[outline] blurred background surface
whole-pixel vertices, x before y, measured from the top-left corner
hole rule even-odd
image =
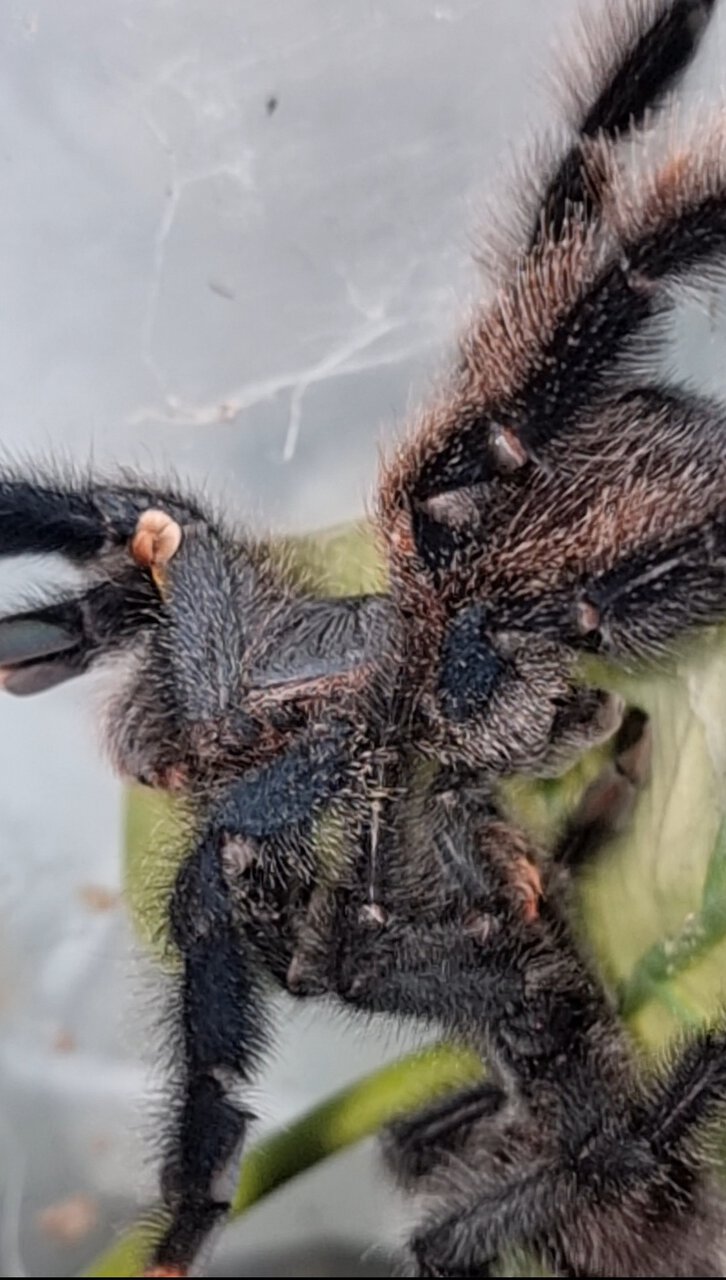
[[[376,469],[377,449],[439,369],[475,280],[469,254],[484,200],[506,184],[508,144],[558,120],[543,74],[557,32],[571,31],[573,0],[151,0],[8,2],[0,8],[0,276],[3,300],[0,357],[2,449],[34,459],[53,455],[99,466],[119,463],[192,478],[255,526],[300,531],[361,514]],[[99,690],[90,679],[27,702],[3,701],[0,725],[0,1269],[4,1275],[70,1274],[153,1190],[153,1165],[147,1157],[151,1004],[120,900],[121,793],[102,760],[93,713]],[[218,1274],[386,1274],[384,1243],[395,1238],[399,1209],[365,1148],[320,1169],[272,1199],[224,1237],[214,1262]],[[262,1132],[402,1048],[410,1039],[281,1006],[279,1054],[255,1091]],[[677,361],[709,388],[722,383],[723,324],[701,308],[681,319]],[[724,44],[722,22],[700,55],[688,92],[717,90]],[[4,604],[49,575],[48,565],[3,569]]]

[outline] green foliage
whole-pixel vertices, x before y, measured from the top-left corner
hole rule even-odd
[[[588,669],[586,677],[624,694],[629,702],[649,712],[655,725],[653,778],[641,797],[632,827],[597,862],[581,887],[581,926],[636,1035],[650,1050],[662,1046],[681,1026],[711,1018],[721,1002],[726,961],[726,826],[723,788],[726,777],[726,646],[723,632],[715,632],[668,671],[626,676],[600,667]],[[441,1047],[382,1070],[311,1111],[292,1127],[259,1145],[248,1154],[234,1201],[234,1214],[240,1214],[283,1182],[443,1090],[475,1077],[481,1068],[465,1053]],[[168,961],[163,908],[184,843],[176,811],[166,798],[133,788],[127,807],[126,894],[142,942]],[[284,543],[283,556],[322,589],[341,593],[381,588],[383,577],[368,528],[362,524]],[[545,782],[514,780],[506,785],[507,800],[521,821],[540,839],[547,840],[571,811],[602,763],[606,748],[591,752],[561,779]],[[87,1274],[101,1276],[136,1274],[150,1238],[138,1229],[122,1239]]]

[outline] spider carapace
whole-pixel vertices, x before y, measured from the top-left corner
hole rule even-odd
[[[58,552],[87,573],[86,589],[57,595],[0,621],[0,667],[7,692],[33,694],[108,660],[115,690],[106,721],[112,752],[122,774],[177,792],[189,839],[168,906],[169,935],[181,958],[173,1005],[173,1065],[161,1187],[166,1219],[149,1274],[183,1275],[226,1208],[219,1183],[243,1146],[250,1117],[243,1094],[269,1041],[264,1007],[271,982],[297,995],[331,997],[364,1011],[425,1020],[480,1052],[490,1068],[486,1081],[389,1128],[386,1161],[423,1207],[402,1263],[413,1276],[484,1276],[511,1249],[532,1251],[553,1273],[571,1276],[713,1276],[722,1274],[726,1247],[724,1200],[710,1177],[706,1141],[726,1099],[726,1029],[695,1033],[659,1072],[648,1076],[567,919],[567,877],[629,803],[647,764],[647,725],[612,696],[577,681],[585,651],[628,665],[663,657],[683,632],[726,618],[726,414],[719,404],[659,379],[652,358],[680,286],[707,281],[726,260],[726,118],[717,113],[680,138],[667,103],[712,17],[713,0],[617,0],[579,51],[567,138],[510,199],[509,233],[486,258],[491,286],[462,334],[454,369],[382,466],[371,522],[388,572],[385,594],[336,599],[310,593],[267,544],[229,529],[196,499],[142,483],[3,472],[0,481],[0,552]],[[615,734],[611,765],[585,796],[578,820],[544,855],[500,807],[497,780],[510,773],[558,774],[586,747]]]

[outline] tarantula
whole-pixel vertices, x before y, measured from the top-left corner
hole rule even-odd
[[[407,1251],[411,1275],[487,1275],[502,1251],[526,1247],[559,1275],[721,1275],[726,1245],[724,1203],[712,1187],[703,1141],[726,1100],[726,1030],[699,1032],[659,1074],[648,1076],[567,921],[568,870],[595,848],[645,768],[642,726],[631,714],[616,740],[615,764],[585,797],[579,821],[547,859],[500,807],[497,781],[508,773],[557,774],[585,747],[618,731],[623,706],[603,691],[578,683],[578,660],[591,651],[625,664],[662,655],[684,631],[726,617],[726,416],[720,406],[649,374],[647,358],[680,282],[700,280],[726,256],[726,129],[721,117],[679,150],[657,111],[691,59],[714,6],[713,0],[634,0],[613,8],[590,57],[587,88],[576,94],[572,132],[531,193],[517,197],[522,226],[491,265],[495,288],[468,324],[451,377],[382,468],[373,519],[389,574],[386,593],[338,599],[311,594],[264,543],[233,533],[193,498],[144,484],[0,476],[0,552],[59,552],[89,574],[85,591],[68,592],[0,621],[0,663],[4,688],[15,695],[38,692],[115,656],[118,689],[107,716],[112,750],[122,774],[176,792],[188,815],[190,842],[168,903],[169,931],[182,960],[174,1007],[176,1067],[161,1190],[168,1217],[148,1275],[182,1275],[225,1210],[218,1182],[242,1144],[251,1115],[237,1096],[266,1047],[265,999],[269,980],[299,996],[333,997],[361,1010],[427,1020],[480,1051],[492,1070],[487,1081],[390,1128],[385,1151],[399,1179],[422,1194],[423,1212]]]

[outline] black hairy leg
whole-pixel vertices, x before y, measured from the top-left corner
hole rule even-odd
[[[93,580],[84,592],[63,594],[0,620],[0,679],[5,690],[16,695],[37,693],[83,673],[98,659],[120,654],[145,630],[159,624],[159,595],[153,572],[149,522],[158,524],[157,502],[165,506],[166,546],[163,539],[156,546],[156,557],[173,556],[181,540],[181,527],[200,519],[199,507],[169,492],[129,485],[92,483],[76,478],[31,479],[7,476],[0,481],[0,557],[31,553],[55,553],[88,572]]]
[[[81,674],[99,658],[117,653],[132,642],[143,629],[151,625],[155,610],[155,595],[145,583],[128,574],[127,580],[100,584],[79,595],[70,594],[51,603],[2,618],[0,622],[0,679],[5,690],[18,696],[40,692]]]
[[[642,15],[628,5],[613,5],[598,16],[600,25],[585,35],[585,58],[594,83],[584,91],[580,82],[581,65],[574,74],[566,65],[563,70],[573,97],[572,112],[576,141],[554,165],[543,191],[537,194],[538,211],[530,245],[534,247],[545,236],[561,237],[569,219],[580,210],[591,219],[598,211],[597,177],[587,170],[587,146],[601,137],[617,140],[642,125],[675,86],[692,59],[715,7],[715,0],[661,0],[653,4],[640,6]],[[578,56],[581,60],[584,52],[578,48]]]
[[[637,708],[629,708],[612,743],[611,757],[587,789],[547,860],[542,879],[548,894],[557,893],[559,901],[566,901],[569,876],[601,853],[613,836],[622,832],[632,814],[637,795],[649,778],[651,751],[651,727],[647,716]],[[403,1187],[412,1191],[422,1187],[439,1165],[466,1159],[466,1151],[481,1141],[476,1126],[498,1116],[507,1103],[507,1093],[501,1085],[488,1080],[481,1084],[465,1089],[389,1126],[384,1139],[384,1152],[387,1164]],[[478,925],[484,934],[490,926],[486,918]],[[475,913],[466,920],[468,929],[478,920]],[[539,880],[537,908],[543,888]]]
[[[537,917],[527,918],[513,894],[507,868],[528,847],[522,834],[481,806],[464,785],[438,836],[453,840],[468,865],[481,868],[476,891],[446,918],[401,920],[402,902],[382,897],[383,914],[372,926],[348,903],[334,932],[337,952],[321,984],[360,1010],[433,1020],[448,1033],[480,1048],[496,1072],[488,1088],[465,1092],[420,1118],[425,1149],[417,1141],[417,1118],[400,1126],[386,1142],[390,1159],[405,1182],[419,1184],[426,1203],[434,1203],[412,1240],[411,1255],[415,1275],[478,1275],[510,1249],[533,1251],[560,1275],[721,1275],[726,1232],[724,1207],[708,1177],[707,1135],[726,1103],[726,1032],[702,1032],[675,1054],[672,1063],[653,1075],[643,1072],[635,1050],[562,917],[558,901],[544,896]]]
[[[585,1276],[722,1276],[725,1228],[723,1205],[717,1185],[705,1182],[704,1131],[723,1113],[726,1083],[724,1034],[704,1032],[694,1038],[662,1079],[634,1088],[630,1080],[610,1101],[609,1108],[588,1105],[577,1090],[570,1102],[586,1108],[580,1115],[580,1132],[564,1132],[555,1147],[537,1142],[541,1123],[537,1111],[522,1111],[497,1133],[494,1123],[485,1143],[481,1132],[469,1152],[470,1165],[460,1158],[455,1167],[440,1166],[426,1190],[436,1196],[440,1208],[425,1218],[412,1243],[412,1273],[418,1275],[474,1275],[507,1252],[523,1250],[540,1258],[555,1274]],[[500,1177],[491,1177],[498,1159]]]
[[[507,1096],[504,1090],[492,1082],[484,1082],[448,1096],[390,1125],[383,1136],[383,1147],[387,1164],[405,1189],[414,1190],[441,1162],[463,1153],[471,1140],[472,1128],[477,1122],[495,1116],[506,1103]]]
[[[615,697],[580,683],[582,654],[597,651],[624,665],[664,657],[685,632],[726,620],[726,419],[722,405],[654,381],[649,359],[679,286],[721,272],[726,251],[726,152],[722,119],[681,145],[668,127],[660,153],[648,124],[691,60],[715,6],[712,0],[617,0],[586,57],[585,84],[574,91],[570,136],[523,201],[519,240],[495,264],[493,289],[465,331],[453,375],[382,469],[372,518],[387,591],[342,599],[307,581],[280,549],[229,529],[194,498],[132,479],[118,484],[76,477],[0,474],[0,555],[55,552],[81,570],[81,588],[32,600],[0,624],[0,681],[10,693],[38,693],[107,659],[114,690],[106,720],[111,749],[120,773],[179,793],[194,838],[171,897],[168,922],[182,965],[173,1017],[173,1092],[162,1189],[170,1219],[151,1270],[181,1275],[223,1211],[222,1177],[245,1136],[249,1115],[243,1095],[267,1041],[263,987],[270,980],[299,994],[321,995],[364,1013],[417,1019],[477,1049],[491,1071],[487,1082],[396,1126],[387,1141],[391,1161],[425,1206],[408,1258],[420,1275],[483,1275],[507,1249],[531,1249],[565,1275],[717,1275],[724,1257],[723,1199],[713,1195],[703,1142],[724,1098],[724,1032],[703,1033],[677,1051],[671,1065],[645,1072],[567,921],[570,873],[594,854],[625,818],[647,767],[647,730]],[[587,746],[615,735],[611,759],[552,852],[539,851],[496,807],[497,780],[515,772],[552,777]]]
[[[170,1137],[162,1178],[163,1197],[170,1214],[170,1223],[155,1250],[151,1274],[182,1274],[228,1206],[215,1188],[242,1143],[250,1115],[233,1097],[233,1086],[248,1081],[264,1043],[265,1031],[258,970],[236,924],[222,865],[221,832],[206,830],[179,873],[170,908],[172,938],[182,956],[183,972],[178,995],[178,1099],[169,1121]]]
[[[183,523],[202,519],[202,511],[196,503],[169,490],[161,490],[134,484],[109,483],[87,480],[73,474],[43,477],[12,476],[6,473],[0,483],[0,555],[16,555],[24,553],[58,553],[79,564],[89,563],[117,547],[125,546],[136,532],[139,516],[161,508],[173,520]]]
[[[242,1146],[251,1113],[237,1097],[255,1072],[267,1040],[262,984],[265,972],[281,977],[289,969],[293,939],[287,921],[297,900],[304,901],[312,883],[311,826],[316,809],[340,786],[340,739],[333,733],[328,741],[317,742],[318,770],[310,774],[311,756],[286,755],[233,786],[222,796],[205,824],[194,849],[181,866],[170,903],[170,935],[182,958],[182,976],[173,1009],[178,1069],[173,1084],[177,1099],[171,1113],[167,1153],[162,1176],[163,1196],[171,1221],[156,1248],[149,1274],[182,1274],[228,1206],[217,1190]]]

